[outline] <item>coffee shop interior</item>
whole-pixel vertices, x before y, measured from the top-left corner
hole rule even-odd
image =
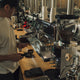
[[[15,36],[17,42],[26,43],[27,43],[27,46],[23,48],[17,48],[17,52],[21,53],[23,57],[19,62],[21,71],[19,76],[20,80],[80,80],[80,40],[80,0],[19,0],[19,7],[16,11],[16,12],[11,18],[11,26],[12,26],[14,30]]]

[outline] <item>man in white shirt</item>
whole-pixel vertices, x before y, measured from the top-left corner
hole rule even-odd
[[[18,0],[0,0],[0,80],[19,80],[17,79],[16,78],[17,74],[16,73],[18,71],[15,70],[17,70],[19,66],[18,62],[22,57],[20,53],[17,53],[17,48],[16,41],[13,29],[14,28],[10,27],[10,21],[9,21],[11,17],[14,13],[16,8],[17,8],[18,4]],[[24,46],[23,44],[19,44],[18,47],[20,47],[20,48]],[[16,76],[14,75],[16,74]]]

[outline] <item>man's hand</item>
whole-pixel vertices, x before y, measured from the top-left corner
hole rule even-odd
[[[18,53],[16,54],[9,55],[10,60],[16,62],[23,58],[23,56],[20,56],[22,55]]]
[[[27,47],[28,43],[18,43],[17,47],[20,49],[25,48],[23,47]]]

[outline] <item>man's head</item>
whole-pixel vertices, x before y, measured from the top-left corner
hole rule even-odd
[[[18,7],[19,0],[0,0],[0,16],[2,17],[6,17],[10,18],[14,13],[16,8]]]

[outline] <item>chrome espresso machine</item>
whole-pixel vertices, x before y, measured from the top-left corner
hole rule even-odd
[[[78,18],[80,17],[73,15],[56,15],[56,21],[55,21],[51,23],[48,22],[40,19],[39,20],[38,15],[33,14],[32,16],[28,15],[26,19],[28,24],[29,26],[30,24],[30,28],[28,29],[24,28],[26,29],[23,29],[29,33],[24,35],[25,36],[22,36],[27,38],[34,49],[38,54],[40,56],[41,56],[44,61],[48,61],[53,60],[55,63],[57,68],[60,69],[60,74],[58,75],[59,79],[60,80],[80,80],[80,62],[79,64],[80,58],[80,40],[79,35],[80,37],[79,33],[79,29]]]

